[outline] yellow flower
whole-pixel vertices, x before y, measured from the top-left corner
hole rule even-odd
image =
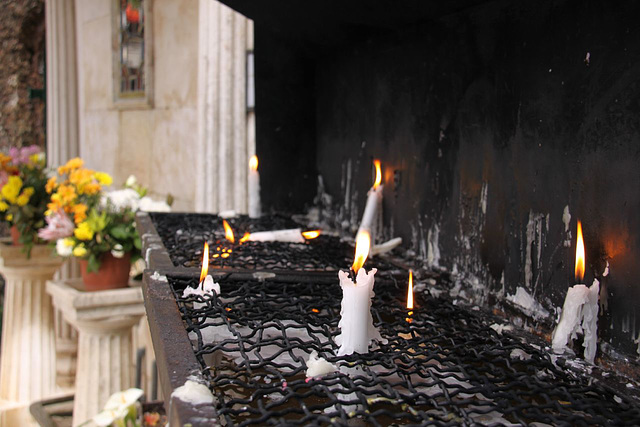
[[[113,181],[112,177],[107,173],[103,172],[96,172],[95,175],[96,180],[101,184],[107,186],[111,185]]]
[[[72,252],[74,256],[78,257],[82,257],[86,255],[87,253],[87,249],[83,246],[85,245],[80,245],[76,247],[75,247]]]
[[[73,206],[72,210],[74,217],[74,223],[79,224],[84,221],[87,217],[86,213],[88,208],[87,205],[83,204],[78,204],[74,206]]]
[[[30,163],[33,164],[37,165],[44,164],[45,160],[45,156],[44,153],[35,153],[37,154],[32,154],[29,158]]]
[[[57,193],[60,198],[60,200],[63,205],[72,203],[76,197],[76,193],[74,187],[70,185],[59,185]],[[50,200],[54,200],[53,195]]]
[[[13,219],[13,215],[11,214],[7,214],[6,216],[6,220],[8,221],[12,221]]]
[[[50,177],[48,180],[45,188],[48,194],[52,193],[55,189],[57,185],[57,178],[54,176]]]
[[[16,201],[17,205],[21,207],[26,205],[27,204],[29,200],[29,196],[25,195],[26,194],[21,194],[17,199]]]
[[[94,180],[94,171],[87,169],[78,169],[70,172],[69,177],[69,181],[74,185],[75,185],[79,194],[83,194],[86,193],[86,187],[92,185],[97,185]]]
[[[5,211],[9,208],[9,206],[6,202],[2,201],[0,201],[0,211],[4,212]]]
[[[35,191],[33,187],[27,187],[23,189],[22,194],[23,194],[30,198],[34,193]]]
[[[66,238],[64,238],[63,242],[65,246],[71,247],[74,246],[75,242],[72,238],[68,237]]]
[[[93,195],[98,193],[102,189],[101,185],[95,182],[90,182],[88,183],[82,187],[82,193],[89,195]]]
[[[7,183],[3,186],[0,192],[5,199],[11,203],[15,203],[18,196],[23,183],[21,178],[17,176],[10,176]]]
[[[62,175],[71,171],[79,168],[83,166],[83,160],[77,157],[75,158],[71,159],[63,166],[58,167],[58,172],[61,176]]]
[[[91,228],[88,222],[83,222],[78,225],[78,226],[74,231],[74,235],[77,239],[82,240],[90,240],[94,237],[94,232]]]

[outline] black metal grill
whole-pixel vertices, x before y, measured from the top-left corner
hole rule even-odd
[[[640,410],[637,402],[599,381],[555,364],[544,349],[545,342],[521,332],[499,334],[489,327],[492,322],[503,322],[489,313],[461,308],[446,300],[417,292],[415,313],[409,317],[403,302],[407,284],[389,280],[376,282],[372,311],[374,322],[387,342],[375,347],[368,354],[336,357],[341,291],[336,277],[335,285],[319,284],[312,282],[294,283],[221,280],[221,296],[181,298],[185,286],[197,286],[197,279],[169,277],[170,282],[204,377],[217,399],[217,413],[227,425],[276,425],[339,424],[360,425],[491,425],[543,423],[555,425],[640,425]],[[341,369],[322,378],[306,379],[306,361],[313,350]]]
[[[336,236],[322,235],[315,239],[300,244],[277,242],[257,242],[231,243],[225,239],[222,220],[219,216],[207,214],[181,214],[151,213],[151,218],[174,265],[189,268],[199,268],[202,261],[203,246],[205,241],[210,244],[210,267],[216,269],[229,268],[251,270],[296,271],[313,272],[336,271],[341,268],[346,268],[353,262],[354,246]],[[301,227],[292,219],[279,215],[273,215],[254,219],[243,216],[227,219],[234,232],[237,240],[247,232],[266,231]],[[394,266],[377,258],[375,267],[385,271],[394,271]]]

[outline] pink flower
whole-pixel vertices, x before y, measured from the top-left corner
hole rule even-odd
[[[71,236],[75,228],[74,224],[69,217],[64,211],[60,210],[59,211],[52,213],[46,217],[47,227],[43,228],[38,231],[38,235],[41,239],[49,241],[55,240]]]
[[[12,158],[12,162],[14,165],[27,164],[30,162],[30,155],[41,153],[41,149],[36,145],[31,145],[19,149],[15,147],[10,147],[9,154]]]

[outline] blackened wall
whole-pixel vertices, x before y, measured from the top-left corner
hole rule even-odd
[[[261,199],[263,211],[267,212],[275,209],[282,211],[300,212],[308,201],[315,195],[317,174],[315,150],[315,62],[305,54],[304,49],[294,42],[277,36],[256,21],[255,32],[260,35],[255,38],[256,71],[256,133],[258,140],[256,147],[261,178]]]
[[[548,309],[552,319],[573,279],[576,220],[583,221],[587,254],[587,284],[602,273],[607,260],[610,264],[610,275],[602,279],[608,304],[599,324],[600,339],[627,353],[635,355],[640,324],[637,308],[640,297],[640,25],[640,4],[631,1],[614,2],[567,0],[530,2],[496,1],[476,3],[399,28],[396,24],[382,31],[344,32],[342,41],[318,47],[318,34],[312,44],[284,35],[287,29],[256,23],[257,150],[261,158],[263,200],[272,208],[299,208],[312,201],[316,173],[320,174],[340,209],[336,223],[348,224],[361,215],[371,180],[370,162],[374,157],[382,160],[384,169],[384,219],[387,236],[398,235],[431,265],[440,265],[478,279],[495,294],[512,294],[522,286]]]

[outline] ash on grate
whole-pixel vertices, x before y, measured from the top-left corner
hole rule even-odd
[[[225,239],[222,218],[215,215],[203,214],[178,214],[155,213],[150,216],[175,266],[199,268],[202,261],[203,246],[205,241],[210,244],[210,268],[227,268],[251,270],[274,270],[314,272],[333,271],[350,266],[353,260],[354,247],[336,236],[321,235],[317,238],[304,243],[258,242],[247,241],[240,244],[238,240],[247,232],[251,232],[301,227],[291,219],[280,215],[265,216],[258,219],[251,219],[245,216],[227,219],[236,236],[236,242],[232,243]],[[374,265],[382,271],[392,271],[394,267],[384,261],[376,259]]]
[[[489,326],[497,319],[486,313],[472,312],[453,305],[449,301],[422,294],[416,295],[414,314],[409,317],[401,299],[407,289],[394,281],[377,281],[372,311],[374,322],[387,342],[376,346],[368,354],[336,357],[341,294],[337,279],[335,286],[323,284],[234,281],[221,282],[221,296],[180,298],[185,285],[197,286],[196,280],[170,278],[196,356],[218,400],[217,411],[226,425],[289,425],[362,423],[375,426],[412,424],[457,425],[464,424],[499,425],[540,423],[581,425],[592,424],[637,425],[640,421],[640,410],[637,402],[586,376],[560,369],[540,347],[531,344],[536,337],[522,338],[504,331],[500,335]],[[320,378],[306,378],[307,361],[313,351],[339,369]]]

